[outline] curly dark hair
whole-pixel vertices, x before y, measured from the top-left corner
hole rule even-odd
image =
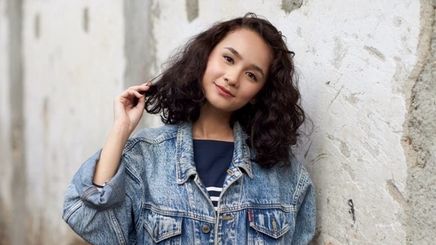
[[[230,32],[240,28],[246,28],[255,32],[266,42],[273,52],[273,59],[271,63],[265,85],[257,95],[254,104],[249,103],[231,114],[231,127],[237,120],[248,136],[247,143],[255,152],[255,162],[263,167],[270,167],[278,163],[288,163],[291,152],[291,146],[296,144],[299,135],[298,129],[305,119],[305,114],[300,104],[300,96],[294,76],[293,52],[288,50],[282,34],[267,20],[258,17],[253,13],[248,13],[242,17],[217,23],[205,31],[195,36],[167,62],[168,67],[163,73],[156,86],[152,86],[148,93],[145,104],[145,110],[149,113],[156,114],[161,113],[161,118],[164,124],[177,124],[183,122],[194,122],[199,118],[200,110],[206,99],[202,90],[201,83],[207,64],[209,55],[215,46]]]

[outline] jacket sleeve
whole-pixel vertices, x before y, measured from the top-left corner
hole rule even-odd
[[[310,180],[305,193],[302,197],[302,201],[299,207],[296,219],[295,225],[295,229],[293,238],[292,245],[305,245],[309,244],[312,240],[314,236],[316,227],[316,207],[315,194],[315,190],[313,185]]]
[[[63,218],[74,231],[84,239],[92,244],[128,244],[130,237],[134,237],[134,230],[132,227],[132,210],[133,206],[132,199],[126,194],[125,187],[126,178],[125,173],[125,165],[122,160],[120,166],[115,175],[103,188],[99,189],[92,183],[95,167],[100,156],[101,150],[85,161],[74,176],[65,194],[63,212]]]

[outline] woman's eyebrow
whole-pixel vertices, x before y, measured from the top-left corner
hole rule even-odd
[[[223,48],[229,50],[232,54],[236,56],[240,59],[244,59],[242,57],[234,48],[230,47],[225,47]],[[251,64],[250,67],[254,69],[255,70],[257,70],[264,78],[265,74],[262,69],[258,66],[254,64]]]

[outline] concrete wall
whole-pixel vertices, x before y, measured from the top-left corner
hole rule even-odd
[[[0,0],[0,51],[0,57],[0,244],[77,244],[82,243],[61,220],[62,198],[66,185],[83,160],[102,145],[112,121],[112,99],[124,88],[157,74],[168,56],[190,37],[217,21],[239,16],[251,11],[267,18],[283,32],[290,48],[295,51],[304,107],[314,124],[313,134],[299,144],[300,153],[312,175],[317,188],[318,224],[315,244],[432,244],[436,227],[436,155],[436,91],[435,76],[436,52],[435,3],[427,0],[379,1],[303,0],[261,1],[200,1],[196,0],[174,1],[165,0],[141,1],[76,1],[58,0],[32,1]],[[158,117],[146,116],[141,126],[159,125]]]

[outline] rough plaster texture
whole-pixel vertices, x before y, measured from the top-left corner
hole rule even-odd
[[[15,0],[0,0],[0,49],[9,51],[8,55],[0,54],[0,213],[0,243],[23,244],[19,239],[26,239],[26,244],[80,244],[81,240],[70,231],[61,219],[62,198],[67,184],[83,160],[102,145],[112,121],[112,99],[125,87],[158,74],[169,56],[188,39],[216,21],[238,16],[250,11],[266,17],[283,32],[290,47],[295,53],[304,107],[316,126],[311,136],[299,145],[300,154],[311,173],[317,188],[318,224],[315,244],[432,244],[435,227],[435,112],[435,51],[434,10],[429,1],[404,0],[400,1],[343,1],[339,0],[211,1],[188,0],[182,1],[157,0],[149,1],[70,1],[66,0],[22,1],[22,26],[17,28],[19,13],[11,17],[7,6]],[[12,150],[14,123],[23,123],[22,137],[25,141],[21,152]],[[16,237],[22,231],[13,220],[19,211],[28,212],[23,222],[27,236]],[[25,190],[25,209],[20,211],[16,190]],[[145,116],[142,126],[160,125],[158,117]],[[17,72],[9,67],[21,64],[23,71]],[[22,60],[12,57],[15,52],[23,53]],[[20,168],[25,176],[14,180]],[[25,118],[15,117],[20,107]],[[21,155],[23,167],[16,164]],[[19,88],[15,82],[21,80],[23,88]],[[14,44],[21,39],[21,47]]]
[[[418,77],[411,90],[409,113],[405,125],[407,129],[405,136],[404,143],[406,151],[409,151],[408,158],[409,167],[407,181],[408,202],[407,213],[407,240],[408,244],[434,244],[436,225],[436,180],[436,81],[436,24],[435,20],[436,12],[436,4],[434,1],[432,7],[428,3],[423,4],[422,25],[423,34],[421,39],[423,43],[420,46],[423,51],[421,56],[423,69],[420,72]]]

